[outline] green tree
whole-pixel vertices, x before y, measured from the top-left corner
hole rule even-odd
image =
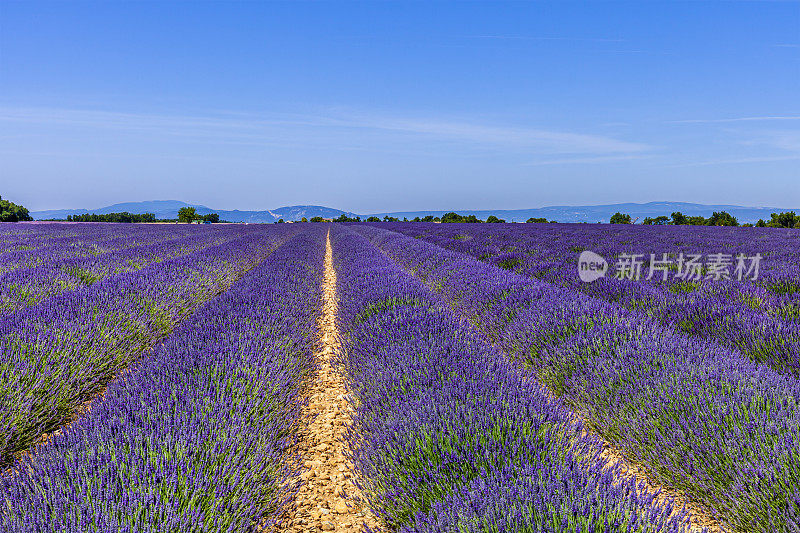
[[[800,216],[797,216],[793,210],[789,212],[775,213],[771,213],[771,220],[765,224],[767,227],[784,228],[793,228],[800,227]]]
[[[631,224],[631,217],[629,214],[625,214],[618,212],[611,216],[610,223],[613,224]]]
[[[672,212],[672,220],[668,223],[674,225],[708,225],[708,221],[704,217],[700,216],[687,216],[680,212]]]
[[[178,221],[186,223],[190,223],[197,219],[202,218],[197,213],[195,208],[186,206],[179,209],[178,214]]]
[[[279,219],[277,222],[278,223],[285,223],[284,219],[280,218]]]
[[[707,219],[706,224],[710,226],[738,226],[739,224],[737,219],[725,211],[719,212],[714,212],[711,217]]]
[[[320,216],[315,216],[310,219],[310,222],[315,223],[317,223],[324,222],[324,218]]]
[[[491,215],[487,218],[486,222],[489,223],[505,223],[505,220],[497,217],[493,215]]]
[[[307,218],[306,217],[302,217],[301,220],[301,222],[308,222]]]
[[[219,215],[216,213],[210,213],[202,216],[202,218],[204,222],[205,221],[213,223],[219,223],[220,219],[219,220]]]
[[[643,221],[643,225],[665,225],[669,223],[670,218],[662,215],[655,218],[646,217]]]
[[[20,205],[15,204],[7,200],[3,200],[0,195],[0,222],[10,222],[29,221],[33,220],[29,213],[28,209]]]
[[[548,222],[546,218],[540,217],[531,217],[525,222],[528,223],[546,223]]]
[[[470,215],[466,216],[460,215],[454,212],[450,212],[443,215],[441,219],[441,223],[480,223],[481,221],[474,215]]]
[[[375,216],[371,216],[367,218],[367,222],[379,222],[381,221],[380,218],[379,218]]]
[[[357,216],[353,218],[349,217],[344,213],[343,213],[338,217],[334,219],[333,218],[333,222],[359,222],[361,221],[360,216]]]
[[[688,217],[680,212],[673,212],[671,216],[672,218],[671,225],[689,225]]]

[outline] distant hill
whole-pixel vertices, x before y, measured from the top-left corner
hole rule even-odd
[[[55,210],[35,211],[30,213],[35,220],[52,219],[64,219],[69,215],[88,214],[104,214],[118,212],[143,213],[152,213],[158,218],[176,218],[178,209],[191,205],[184,202],[172,200],[157,200],[155,201],[133,202],[121,203],[94,209],[69,209]],[[194,205],[198,210],[203,209],[209,209],[204,206]]]
[[[672,212],[679,211],[687,215],[708,217],[715,211],[727,211],[737,218],[740,223],[755,222],[760,218],[768,220],[771,213],[794,210],[800,213],[800,209],[765,207],[748,207],[732,205],[712,205],[678,202],[651,202],[642,204],[628,203],[588,206],[558,206],[513,210],[464,210],[454,209],[434,211],[419,211],[380,213],[361,215],[362,219],[371,216],[383,217],[388,216],[411,219],[428,215],[440,216],[451,210],[464,215],[473,215],[484,220],[492,214],[511,222],[523,222],[532,217],[540,217],[561,222],[608,222],[611,216],[618,211],[629,214],[640,221],[645,217],[670,216]],[[221,219],[233,222],[271,223],[283,218],[286,222],[319,216],[326,218],[334,218],[344,214],[354,218],[357,214],[323,206],[297,205],[262,211],[220,210],[197,204],[191,204],[174,200],[150,201],[122,203],[95,209],[53,210],[30,212],[35,220],[52,219],[64,219],[69,215],[89,213],[105,214],[114,212],[153,213],[159,219],[176,219],[179,208],[187,206],[195,207],[199,214],[218,213]]]
[[[335,218],[344,213],[351,217],[356,214],[322,206],[312,206],[306,205],[281,207],[276,209],[259,211],[223,210],[215,209],[199,204],[190,204],[185,202],[173,200],[156,200],[150,201],[121,203],[94,209],[72,209],[39,211],[31,212],[31,216],[36,220],[53,219],[66,219],[68,215],[73,215],[89,213],[104,214],[116,212],[145,213],[152,213],[159,219],[172,219],[177,218],[178,210],[183,207],[195,207],[199,214],[218,213],[221,220],[233,222],[266,223],[275,222],[282,218],[286,221],[301,220],[304,216],[308,219],[317,216],[325,218]]]
[[[611,216],[617,212],[630,214],[633,219],[639,218],[639,223],[644,217],[670,216],[672,212],[681,211],[684,215],[709,217],[714,211],[727,211],[738,219],[740,223],[755,222],[759,219],[770,220],[770,213],[794,210],[798,213],[799,209],[794,209],[767,207],[748,207],[732,205],[712,205],[678,202],[651,202],[642,204],[636,203],[628,203],[588,206],[552,206],[539,208],[512,210],[462,210],[454,209],[438,211],[424,211],[381,213],[370,215],[381,218],[387,216],[412,219],[418,216],[421,218],[428,215],[441,216],[446,212],[453,211],[463,215],[474,214],[477,218],[485,220],[489,215],[494,215],[509,222],[524,222],[530,218],[544,218],[561,222],[609,222]]]

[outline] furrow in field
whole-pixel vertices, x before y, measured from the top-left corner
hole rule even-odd
[[[354,470],[349,458],[345,436],[352,423],[352,407],[348,398],[344,380],[332,363],[335,356],[340,350],[339,334],[337,324],[336,272],[333,266],[331,242],[329,233],[326,238],[325,266],[323,284],[323,308],[318,321],[319,339],[315,352],[317,370],[307,391],[309,401],[303,413],[303,425],[299,450],[303,469],[301,474],[302,484],[294,499],[294,505],[285,531],[304,532],[316,530],[346,532],[362,531],[366,527],[376,527],[376,521],[364,504],[354,480]]]

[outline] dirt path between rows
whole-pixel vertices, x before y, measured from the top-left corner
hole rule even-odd
[[[319,366],[313,382],[308,389],[309,401],[302,418],[306,422],[301,430],[299,451],[303,468],[301,475],[302,485],[295,497],[294,506],[286,531],[309,533],[318,531],[359,532],[368,527],[374,530],[378,529],[377,521],[363,504],[359,490],[354,483],[354,467],[347,458],[345,435],[351,423],[353,409],[347,397],[344,379],[332,366],[331,361],[340,347],[336,318],[337,311],[336,274],[333,265],[332,250],[329,233],[327,237],[323,289],[323,311],[318,322],[321,337],[315,355]]]

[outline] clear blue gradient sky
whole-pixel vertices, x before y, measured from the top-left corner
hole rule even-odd
[[[800,2],[463,3],[416,2],[412,3],[138,3],[14,2],[0,1],[0,194],[34,209],[93,208],[125,200],[178,199],[224,209],[263,209],[295,204],[321,204],[357,212],[435,209],[492,209],[662,200],[800,207]]]

